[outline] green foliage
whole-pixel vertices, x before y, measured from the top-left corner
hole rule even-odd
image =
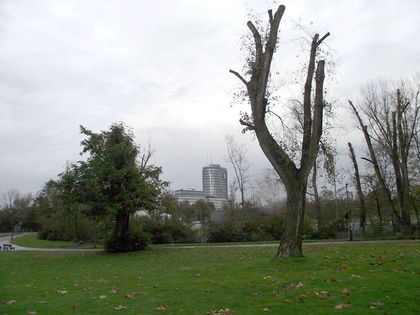
[[[107,251],[112,253],[133,251],[145,249],[150,241],[150,235],[146,232],[139,228],[134,225],[130,225],[129,231],[125,233],[120,237],[116,237],[113,235],[108,241],[107,239],[105,245]]]
[[[82,148],[82,153],[87,155],[86,160],[68,164],[64,172],[60,174],[57,182],[52,181],[48,182],[36,201],[41,218],[42,226],[40,233],[40,238],[59,240],[80,240],[96,242],[98,237],[104,239],[108,242],[106,248],[112,252],[136,250],[145,248],[148,238],[142,231],[132,229],[130,225],[130,219],[136,211],[142,208],[153,210],[157,208],[160,196],[167,184],[160,180],[161,168],[148,163],[152,153],[148,151],[142,152],[140,148],[134,141],[134,134],[122,123],[115,123],[107,130],[99,133],[95,133],[81,126],[81,133],[87,137],[81,142]]]
[[[149,218],[142,218],[141,223],[140,223],[144,230],[146,232],[150,234],[152,243],[157,244],[180,243],[192,243],[197,241],[197,236],[195,232],[188,226],[180,221],[175,219],[161,220],[157,220]]]
[[[256,214],[248,216],[240,220],[228,220],[222,223],[217,224],[215,223],[210,224],[208,232],[208,242],[244,242],[261,241],[280,240],[284,230],[284,220],[283,216],[277,215],[263,215],[256,213]]]

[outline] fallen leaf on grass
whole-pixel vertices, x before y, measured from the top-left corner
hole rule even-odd
[[[263,296],[263,294],[259,292],[252,292],[251,295],[252,296],[254,297]]]
[[[129,292],[125,294],[124,297],[127,298],[132,299],[138,294],[135,292]]]
[[[15,304],[16,302],[16,300],[11,300],[4,302],[4,304]]]
[[[264,312],[268,312],[271,310],[269,308],[265,307],[261,310]]]
[[[40,300],[42,301],[38,301],[38,304],[45,304],[48,302],[44,300]]]
[[[112,288],[109,292],[113,294],[116,294],[117,292],[118,291],[114,288]]]
[[[301,282],[297,282],[299,283],[291,283],[286,286],[285,289],[288,290],[296,288],[305,287],[305,284]]]
[[[343,289],[341,293],[344,295],[349,296],[351,295],[351,291],[347,289]]]
[[[276,291],[273,291],[272,294],[272,296],[277,297],[281,296],[280,295],[280,293]]]
[[[166,311],[168,308],[169,307],[165,304],[161,304],[163,305],[159,305],[158,307],[154,308],[159,311]]]
[[[207,313],[207,315],[232,315],[232,313],[229,308],[225,308],[227,309],[213,310],[209,310]]]
[[[124,310],[128,307],[126,307],[122,305],[117,305],[119,306],[114,307],[114,310],[119,311]]]
[[[27,315],[35,315],[38,313],[35,311],[29,311],[28,310]]]
[[[403,273],[406,271],[402,270],[394,269],[393,272],[396,273],[401,274],[399,273]]]
[[[339,304],[335,306],[334,309],[339,310],[341,310],[346,309],[351,307],[351,304]]]
[[[329,297],[329,293],[326,291],[321,291],[319,292],[315,291],[315,294],[319,299],[324,300],[328,299]]]
[[[380,301],[375,301],[371,303],[370,306],[371,309],[375,309],[384,305],[384,303]]]
[[[104,299],[108,296],[104,295],[101,295],[100,294],[99,299]]]
[[[62,294],[66,294],[69,292],[66,290],[60,290],[60,289],[55,292]]]
[[[361,276],[360,275],[352,274],[351,277],[353,279],[361,279]]]

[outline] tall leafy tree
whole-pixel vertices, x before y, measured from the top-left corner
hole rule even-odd
[[[89,188],[87,199],[97,201],[104,213],[112,217],[115,224],[113,232],[108,244],[108,250],[113,251],[123,251],[138,249],[144,245],[137,242],[129,232],[130,222],[130,217],[140,208],[150,209],[155,207],[165,183],[160,180],[161,168],[149,164],[151,152],[142,153],[139,146],[135,143],[133,132],[122,123],[115,123],[106,131],[95,133],[81,126],[81,133],[85,135],[86,139],[82,141],[83,153],[88,154],[87,160],[79,164],[84,170],[86,177],[84,185]]]

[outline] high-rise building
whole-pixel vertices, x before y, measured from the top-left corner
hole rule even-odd
[[[228,195],[227,180],[227,170],[219,165],[217,164],[210,164],[209,166],[203,167],[202,173],[203,189],[204,193],[208,200],[214,203],[216,209],[222,209],[223,205],[227,200]]]
[[[175,196],[178,203],[187,202],[191,205],[201,199],[207,200],[213,203],[216,210],[221,210],[224,204],[227,200],[228,193],[227,182],[227,170],[219,165],[217,164],[210,164],[209,166],[203,167],[202,172],[202,177],[203,191],[199,191],[192,189],[181,189],[175,191]]]

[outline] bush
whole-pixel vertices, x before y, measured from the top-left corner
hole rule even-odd
[[[148,218],[141,218],[141,225],[146,232],[150,234],[152,243],[156,244],[179,243],[191,243],[197,241],[196,232],[181,222],[177,220],[173,219],[165,220],[161,221]]]
[[[211,224],[208,233],[208,242],[242,242],[263,241],[280,240],[284,230],[283,221],[283,217],[276,215],[264,216],[266,215],[254,215],[237,222],[231,221],[218,224]]]
[[[127,233],[121,237],[117,238],[113,234],[106,242],[105,247],[107,252],[115,253],[118,252],[127,252],[131,251],[142,250],[146,248],[148,243],[150,243],[150,236],[147,232],[143,231],[142,227],[135,222],[131,223],[128,233]]]
[[[211,224],[208,231],[208,242],[237,242],[246,241],[246,236],[244,232],[240,227],[236,227],[230,223],[222,223],[220,224]]]

